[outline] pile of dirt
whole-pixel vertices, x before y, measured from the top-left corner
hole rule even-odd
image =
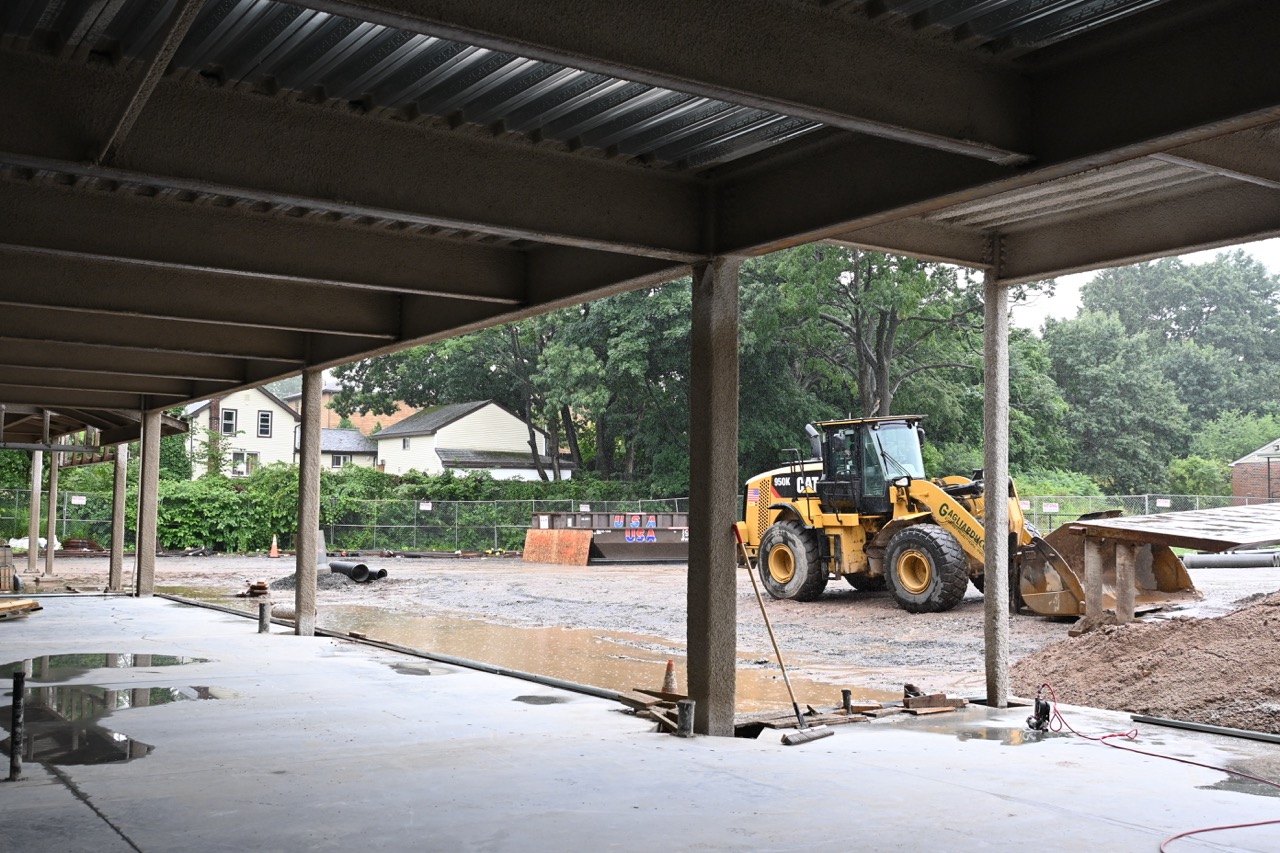
[[[317,590],[340,589],[345,588],[353,583],[347,576],[337,573],[333,573],[326,571],[319,571],[317,575]],[[295,573],[270,581],[269,587],[273,590],[295,590],[298,584]]]
[[[1262,597],[1235,612],[1215,618],[1186,617],[1105,627],[1049,646],[1020,660],[1011,670],[1013,693],[1032,698],[1043,683],[1049,683],[1060,702],[1256,731],[1280,733],[1280,685],[1275,678],[1275,662],[1280,656],[1280,591]]]

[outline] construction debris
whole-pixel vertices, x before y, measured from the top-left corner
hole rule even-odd
[[[37,601],[30,599],[13,599],[15,600],[0,601],[0,621],[25,617],[44,608]]]

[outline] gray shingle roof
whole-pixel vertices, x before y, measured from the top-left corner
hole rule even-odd
[[[489,400],[470,402],[429,407],[375,434],[374,438],[379,440],[385,437],[396,437],[434,434],[441,428],[489,404]]]
[[[487,451],[483,450],[438,448],[436,452],[445,468],[534,468],[532,458],[529,453],[502,451]],[[541,459],[543,465],[549,469],[552,464],[551,457],[543,455]],[[559,463],[562,469],[575,467],[573,463],[563,460]]]
[[[372,455],[376,454],[377,450],[376,442],[354,429],[321,429],[321,452],[340,453],[362,453]],[[299,449],[300,435],[295,431],[295,450]]]

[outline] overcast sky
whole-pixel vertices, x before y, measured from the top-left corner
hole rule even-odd
[[[1096,276],[1097,271],[1058,277],[1054,296],[1049,298],[1042,295],[1014,308],[1011,316],[1013,325],[1038,331],[1047,317],[1066,319],[1074,318],[1079,307],[1081,285]],[[1239,244],[1241,248],[1264,264],[1272,274],[1280,273],[1280,237],[1251,243]],[[1219,253],[1231,251],[1234,246],[1193,253],[1181,257],[1186,263],[1204,263],[1210,261]]]

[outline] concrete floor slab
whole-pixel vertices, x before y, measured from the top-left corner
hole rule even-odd
[[[201,687],[222,698],[120,709],[99,721],[103,728],[154,747],[149,754],[123,763],[50,767],[28,763],[25,781],[0,783],[6,850],[108,851],[487,850],[930,850],[1151,851],[1168,835],[1199,827],[1280,817],[1277,790],[1233,781],[1221,772],[1123,752],[1076,737],[1025,733],[1026,709],[971,708],[938,717],[896,717],[837,728],[834,737],[786,748],[771,731],[757,740],[669,737],[608,701],[431,662],[338,639],[256,634],[256,621],[163,600],[87,597],[46,598],[44,612],[0,626],[0,662],[74,653],[162,654],[209,660],[180,666],[89,670],[65,680],[123,691],[148,687]],[[1280,746],[1145,726],[1138,747],[1280,778]],[[1280,850],[1280,826],[1223,832],[1177,845],[1247,851]],[[1126,715],[1064,707],[1073,726],[1093,734],[1132,727]]]

